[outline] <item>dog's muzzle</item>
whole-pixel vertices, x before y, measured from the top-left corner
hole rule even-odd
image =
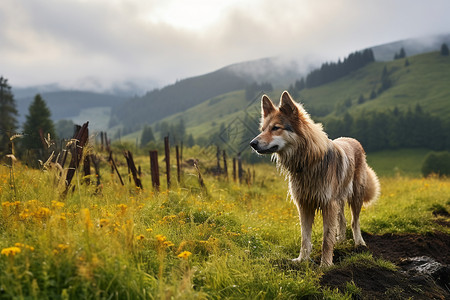
[[[263,147],[255,137],[250,143],[250,145],[257,153],[262,154],[270,154],[276,152],[278,149],[278,145],[273,146],[269,148]]]

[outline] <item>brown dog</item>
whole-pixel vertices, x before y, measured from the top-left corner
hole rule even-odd
[[[344,212],[345,201],[349,203],[352,214],[352,228],[355,245],[365,245],[360,229],[359,218],[362,205],[376,199],[379,195],[380,191],[379,181],[375,173],[367,164],[364,150],[357,140],[350,138],[341,138],[330,140],[320,124],[314,123],[308,114],[301,105],[293,101],[287,91],[282,94],[279,107],[275,107],[272,102],[265,94],[262,98],[262,110],[261,133],[251,141],[250,145],[258,154],[271,154],[282,172],[287,175],[289,186],[289,192],[298,209],[300,218],[302,238],[300,256],[294,261],[299,261],[308,259],[312,250],[311,237],[312,226],[316,210],[322,210],[323,220],[323,239],[321,265],[332,265],[333,250],[336,239],[341,240],[345,239],[346,223]]]

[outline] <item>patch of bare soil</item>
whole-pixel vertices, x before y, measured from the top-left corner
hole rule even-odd
[[[423,235],[409,234],[400,235],[388,234],[380,235],[362,234],[368,246],[368,251],[372,253],[374,257],[381,258],[392,262],[399,266],[399,271],[394,271],[370,265],[353,265],[331,269],[322,276],[321,285],[339,289],[345,293],[347,284],[352,281],[361,290],[361,294],[353,297],[364,299],[450,299],[450,235],[443,233],[437,232],[432,234]],[[338,263],[347,254],[335,252],[334,262]],[[360,248],[354,251],[361,251]]]

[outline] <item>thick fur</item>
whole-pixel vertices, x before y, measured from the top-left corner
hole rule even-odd
[[[323,239],[321,265],[332,265],[333,250],[336,240],[345,240],[346,223],[344,212],[345,202],[349,204],[352,214],[352,228],[354,241],[356,246],[365,245],[360,229],[359,218],[362,205],[376,199],[379,195],[380,191],[379,181],[375,173],[367,164],[364,150],[357,140],[350,138],[341,138],[330,140],[320,124],[314,123],[308,114],[301,105],[293,101],[287,91],[282,94],[279,107],[275,107],[272,102],[265,94],[262,98],[262,108],[261,133],[249,143],[258,154],[271,154],[277,165],[286,176],[289,183],[289,193],[299,212],[301,226],[302,240],[300,254],[296,260],[304,260],[309,259],[312,247],[311,240],[312,226],[316,210],[321,210],[323,218]]]

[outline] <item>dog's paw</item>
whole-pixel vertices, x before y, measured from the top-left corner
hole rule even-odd
[[[321,261],[320,266],[321,267],[328,267],[333,266],[333,262],[331,262]]]

